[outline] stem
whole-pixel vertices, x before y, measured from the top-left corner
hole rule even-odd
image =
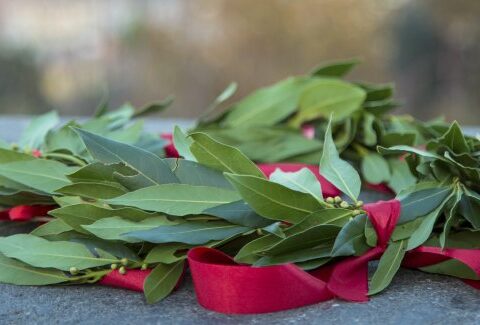
[[[195,217],[189,217],[184,219],[188,221],[193,221],[202,220],[211,221],[220,220],[219,218],[211,216],[199,216]]]
[[[367,156],[369,152],[368,149],[361,145],[357,143],[353,143],[352,145],[353,147],[361,157]]]
[[[73,156],[65,154],[57,153],[49,153],[43,156],[46,158],[57,159],[61,159],[66,160],[75,164],[79,166],[85,166],[86,164],[85,162]]]

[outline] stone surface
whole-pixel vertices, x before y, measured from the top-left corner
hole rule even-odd
[[[480,293],[458,280],[444,276],[426,274],[422,272],[402,269],[385,292],[372,298],[369,303],[349,303],[336,300],[288,311],[258,315],[224,315],[208,311],[197,304],[189,276],[180,288],[165,300],[154,305],[146,304],[142,294],[124,290],[101,287],[93,285],[75,286],[24,287],[0,284],[0,324],[155,324],[206,324],[269,323],[351,324],[355,323],[364,324],[471,324],[480,323]],[[26,123],[0,118],[0,137],[11,141],[18,136],[19,125]],[[0,236],[27,230],[28,224],[0,224]],[[163,121],[159,123],[148,123],[148,129],[163,131],[172,125],[172,121]],[[365,193],[362,198],[366,201],[372,201],[384,198],[380,193]],[[189,125],[188,121],[179,121],[181,125]]]

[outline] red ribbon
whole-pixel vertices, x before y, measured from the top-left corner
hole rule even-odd
[[[19,205],[21,206],[16,206],[6,210],[0,211],[0,220],[13,221],[27,221],[35,217],[47,216],[49,211],[55,208],[55,206],[49,205]]]

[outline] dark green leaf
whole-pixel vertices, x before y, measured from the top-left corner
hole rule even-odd
[[[265,177],[259,168],[239,150],[230,146],[221,143],[213,139],[206,134],[202,133],[194,133],[189,136],[195,141],[190,147],[191,151],[196,158],[198,162],[209,167],[222,171],[233,173],[257,176],[258,177]]]
[[[150,242],[153,243],[162,243],[177,242],[195,245],[201,245],[213,240],[221,240],[250,230],[250,228],[236,225],[221,221],[204,222],[194,221],[190,221],[188,222],[171,226],[163,226],[144,231],[136,231],[125,233],[122,237],[126,239],[131,239]]]
[[[323,208],[319,201],[309,194],[295,191],[276,183],[258,177],[252,176],[236,175],[226,173],[227,178],[231,181],[242,197],[258,214],[266,218],[274,220],[287,221],[293,223],[298,223],[302,218],[311,213]]]
[[[157,302],[161,300],[170,294],[173,290],[178,282],[183,272],[184,268],[184,261],[179,261],[178,263],[166,265],[162,264],[157,265],[145,280],[144,287],[144,292],[148,303],[153,303]]]
[[[333,141],[331,130],[331,122],[330,120],[325,133],[324,147],[320,164],[320,171],[323,177],[324,177],[336,187],[339,189],[354,201],[356,201],[359,195],[361,186],[361,181],[359,175],[353,167],[345,161],[340,158],[337,150]]]
[[[369,290],[368,294],[373,295],[378,293],[385,289],[391,282],[394,276],[397,272],[400,267],[402,261],[406,251],[407,241],[403,239],[402,241],[390,243],[380,260],[378,267],[373,276],[369,286]]]
[[[239,200],[240,198],[236,192],[221,188],[202,186],[196,186],[184,184],[163,184],[140,189],[123,195],[113,199],[107,200],[108,204],[135,207],[145,210],[160,212],[172,215],[181,216],[191,214],[199,214],[209,208]]]

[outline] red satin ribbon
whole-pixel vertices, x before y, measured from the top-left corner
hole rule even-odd
[[[146,270],[132,269],[123,275],[118,272],[118,270],[115,270],[109,273],[101,279],[98,283],[100,285],[113,287],[122,288],[134,291],[143,292],[144,290],[143,288],[145,279],[147,278],[151,271],[152,270]]]
[[[0,211],[0,220],[13,221],[27,221],[35,217],[47,216],[49,211],[55,208],[55,206],[47,205],[30,205],[32,206],[24,205],[19,205],[21,206],[16,206],[6,210]]]

